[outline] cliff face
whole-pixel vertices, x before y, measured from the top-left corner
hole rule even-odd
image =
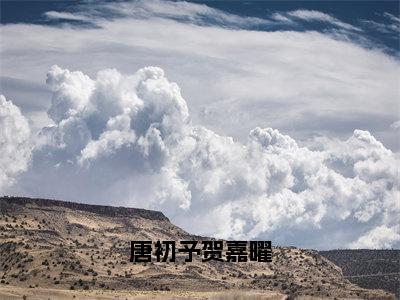
[[[291,248],[273,248],[273,263],[250,262],[242,263],[232,263],[215,261],[203,262],[196,255],[192,263],[184,263],[183,254],[177,253],[177,262],[156,262],[155,257],[151,263],[130,263],[130,240],[168,240],[172,241],[189,240],[201,240],[205,238],[192,235],[174,225],[160,212],[141,209],[82,204],[51,200],[14,197],[2,197],[0,201],[0,285],[39,288],[86,290],[174,290],[178,291],[253,290],[269,291],[292,296],[311,295],[322,297],[344,297],[380,299],[391,299],[392,295],[376,290],[365,290],[352,284],[344,278],[340,268],[321,256],[316,251]]]

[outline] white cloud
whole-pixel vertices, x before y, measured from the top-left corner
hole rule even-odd
[[[135,140],[135,135],[133,131],[129,130],[125,131],[115,130],[111,130],[102,133],[98,140],[90,141],[81,152],[81,156],[78,161],[81,164],[88,160],[95,159],[102,155],[109,155],[125,145],[133,143]]]
[[[397,17],[389,13],[385,12],[382,17],[386,18],[381,22],[377,22],[372,20],[361,20],[362,23],[375,30],[381,33],[388,34],[393,34],[393,38],[398,38],[398,34],[400,33],[400,19]]]
[[[383,14],[384,16],[385,17],[391,21],[392,21],[393,24],[397,24],[399,27],[400,23],[400,18],[393,15],[387,12],[386,12]]]
[[[93,15],[132,18],[161,18],[177,20],[185,22],[189,22],[192,24],[208,26],[219,26],[235,28],[253,28],[259,25],[268,25],[273,23],[270,20],[253,17],[244,17],[222,11],[208,6],[204,4],[191,3],[183,1],[168,1],[154,0],[150,1],[142,0],[122,2],[117,5],[114,3],[102,2],[95,6],[89,6],[89,13]],[[99,24],[94,19],[93,22]]]
[[[30,161],[31,152],[30,135],[30,129],[27,121],[21,114],[20,110],[11,101],[7,101],[3,95],[0,95],[0,192],[13,183],[17,175],[26,170]]]
[[[48,11],[44,13],[44,16],[49,19],[56,20],[76,21],[90,21],[90,18],[86,16],[79,14],[75,14],[67,12]]]
[[[389,126],[393,129],[399,129],[400,127],[400,120],[394,122]]]
[[[319,11],[313,10],[308,10],[300,9],[298,10],[292,11],[287,13],[289,16],[308,21],[316,21],[329,23],[331,24],[347,30],[360,31],[362,30],[352,25],[339,20],[336,18],[328,14]]]
[[[272,19],[279,22],[290,23],[294,22],[293,21],[293,20],[281,13],[273,13],[271,16]]]
[[[175,222],[192,232],[227,238],[279,238],[279,233],[295,230],[301,233],[297,238],[287,239],[281,242],[302,244],[300,237],[308,236],[307,246],[326,248],[363,245],[363,236],[384,227],[395,233],[397,225],[399,186],[396,167],[400,156],[386,148],[367,131],[356,130],[348,140],[320,139],[319,151],[300,146],[294,139],[274,129],[258,127],[250,131],[247,143],[243,144],[229,137],[220,135],[202,126],[195,126],[191,121],[187,106],[177,85],[167,80],[162,69],[154,67],[146,67],[131,75],[123,75],[115,70],[101,70],[93,80],[81,72],[71,72],[53,65],[48,74],[47,82],[53,89],[53,100],[49,113],[55,122],[54,126],[43,128],[40,141],[36,149],[32,168],[19,181],[14,190],[38,192],[38,185],[43,196],[61,194],[63,199],[90,200],[108,203],[111,198],[114,204],[126,204],[162,210]],[[399,241],[391,234],[386,240],[382,234],[375,245],[386,247],[398,245]],[[348,223],[358,229],[343,236],[336,233],[347,230]],[[332,237],[328,243],[313,235],[315,232]]]
[[[367,49],[349,41],[338,40],[330,35],[314,32],[295,32],[291,31],[259,32],[248,30],[234,30],[217,26],[198,26],[188,21],[176,21],[152,11],[154,5],[169,12],[169,5],[179,5],[161,2],[150,4],[146,3],[126,4],[126,12],[140,10],[142,4],[147,14],[137,16],[133,13],[111,20],[95,18],[97,28],[54,27],[24,24],[10,24],[1,26],[3,44],[1,48],[2,64],[2,75],[43,85],[42,74],[56,62],[68,68],[81,70],[93,76],[97,69],[117,68],[126,74],[145,65],[158,65],[167,70],[170,78],[180,82],[192,111],[192,118],[199,124],[206,125],[217,132],[233,136],[245,141],[248,131],[257,126],[269,126],[282,129],[298,140],[303,140],[315,134],[320,134],[345,138],[356,127],[368,129],[391,148],[396,147],[396,137],[386,129],[398,118],[397,111],[389,108],[397,106],[399,61],[375,49]],[[30,45],[29,51],[22,50],[26,44]],[[32,97],[43,98],[43,92]],[[48,120],[44,113],[41,124]],[[186,3],[187,9],[193,9],[190,3]],[[117,4],[113,10],[123,10]],[[221,116],[228,110],[228,116]],[[6,90],[2,92],[7,95],[10,91]]]
[[[47,83],[54,94],[48,114],[53,124],[42,128],[33,156],[32,166],[9,191],[18,194],[99,203],[155,208],[163,211],[177,224],[192,232],[225,237],[266,237],[282,244],[324,248],[347,247],[381,226],[396,232],[399,185],[395,167],[399,162],[398,153],[390,150],[399,136],[389,126],[398,119],[398,60],[374,48],[364,48],[350,40],[337,39],[330,34],[291,31],[259,32],[243,29],[255,22],[192,3],[143,1],[110,6],[116,15],[112,21],[101,17],[101,11],[86,11],[97,27],[92,29],[21,24],[1,25],[2,75],[39,85],[49,67]],[[386,247],[399,246],[397,239],[383,237],[378,244]],[[158,65],[163,68],[148,67],[126,76],[144,65]],[[56,62],[69,69],[83,70],[72,72],[52,65]],[[330,25],[338,21],[316,14]],[[183,89],[166,79],[163,69]],[[284,15],[292,20],[306,20],[296,16]],[[307,144],[305,138],[321,135]],[[345,29],[340,22],[334,26]]]
[[[400,26],[397,24],[389,24],[381,23],[370,20],[362,20],[361,22],[366,25],[382,33],[386,33],[397,34],[400,32]]]
[[[379,226],[359,238],[356,242],[351,244],[352,248],[365,249],[363,248],[370,249],[375,249],[390,248],[395,243],[400,241],[400,229],[398,225],[392,228],[389,228],[385,226]]]

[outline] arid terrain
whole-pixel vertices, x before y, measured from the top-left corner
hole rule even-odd
[[[394,295],[381,290],[365,289],[351,283],[343,275],[341,269],[315,251],[292,248],[274,247],[272,263],[251,262],[241,263],[233,263],[213,261],[205,262],[195,256],[194,262],[186,263],[179,253],[176,262],[164,262],[130,263],[130,240],[199,240],[206,239],[188,233],[172,224],[161,212],[140,209],[91,205],[51,200],[10,197],[2,197],[0,203],[0,299],[182,299],[190,297],[201,299],[285,299],[290,298],[309,299],[320,298],[369,299],[394,299]]]
[[[342,269],[344,276],[352,282],[362,287],[373,289],[380,288],[395,294],[397,298],[400,298],[400,250],[373,250],[362,249],[358,250],[340,250],[320,251],[319,253],[333,262]]]

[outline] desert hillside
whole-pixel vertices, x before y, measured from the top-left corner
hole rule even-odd
[[[91,205],[51,200],[13,197],[1,197],[0,202],[0,291],[15,288],[27,288],[33,291],[56,290],[84,291],[144,291],[162,293],[225,291],[259,291],[292,297],[352,298],[375,299],[391,299],[395,296],[380,290],[367,290],[350,283],[343,275],[341,269],[315,251],[281,247],[273,248],[273,256],[272,263],[251,262],[241,263],[233,263],[213,261],[203,262],[199,259],[186,264],[178,252],[176,262],[172,263],[160,262],[130,263],[130,240],[202,240],[202,237],[192,235],[174,225],[160,212],[141,209]]]
[[[400,298],[400,250],[374,250],[360,249],[358,250],[340,250],[320,251],[319,253],[333,262],[341,268],[344,276],[352,282],[362,287],[373,289],[376,288],[380,288],[395,294],[397,298]]]

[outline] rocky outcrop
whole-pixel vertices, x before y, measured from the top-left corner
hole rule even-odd
[[[89,212],[110,217],[129,217],[136,216],[152,220],[169,221],[169,220],[163,213],[158,211],[135,208],[119,207],[87,204],[81,203],[72,202],[37,198],[17,197],[10,197],[6,196],[4,197],[0,197],[0,208],[5,210],[9,208],[13,205],[35,205],[41,207],[62,207],[67,208],[73,210],[77,210]]]

